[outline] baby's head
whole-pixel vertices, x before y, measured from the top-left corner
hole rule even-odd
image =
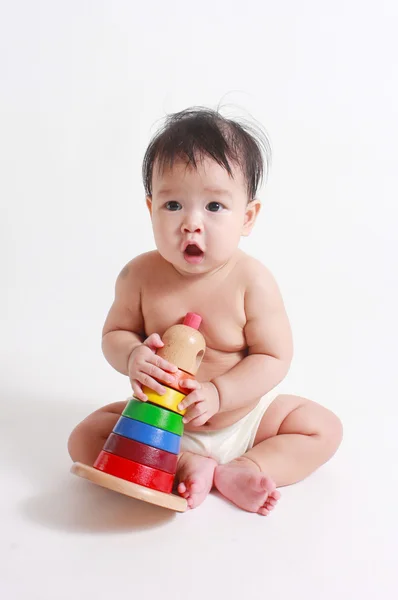
[[[269,144],[266,135],[221,116],[218,112],[207,109],[197,108],[183,111],[170,116],[163,127],[150,142],[145,155],[143,165],[143,179],[157,247],[161,255],[181,273],[196,275],[215,271],[233,259],[238,248],[240,237],[248,235],[252,229],[260,208],[260,203],[256,196],[270,157]]]

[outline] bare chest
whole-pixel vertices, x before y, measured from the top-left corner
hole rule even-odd
[[[169,285],[164,281],[157,280],[156,286],[148,282],[143,288],[141,300],[146,336],[156,332],[162,336],[165,330],[174,324],[181,323],[187,312],[194,312],[200,315],[202,319],[200,330],[205,339],[207,347],[204,362],[217,357],[221,361],[223,355],[242,353],[246,347],[244,332],[245,318],[243,291],[232,282],[217,282],[209,284],[205,282],[181,285]]]

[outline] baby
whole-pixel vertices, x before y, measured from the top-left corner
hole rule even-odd
[[[129,377],[134,395],[138,400],[147,401],[141,386],[148,386],[160,394],[166,390],[156,379],[171,383],[177,367],[156,355],[156,350],[162,347],[162,335],[170,326],[180,323],[187,312],[199,313],[203,319],[200,330],[206,341],[206,351],[195,380],[185,379],[181,384],[190,390],[179,406],[187,409],[176,478],[179,494],[186,498],[190,509],[200,505],[214,486],[228,500],[244,510],[268,516],[280,497],[279,488],[303,479],[332,457],[342,440],[342,424],[333,413],[309,399],[279,392],[278,387],[288,372],[293,352],[291,329],[279,289],[271,272],[260,262],[238,248],[240,237],[250,235],[261,206],[256,194],[264,172],[268,145],[265,136],[255,134],[247,127],[207,109],[189,109],[172,115],[150,143],[144,159],[143,172],[147,206],[150,214],[157,249],[137,256],[124,267],[116,281],[114,301],[104,324],[102,346],[105,357],[116,370]],[[90,415],[75,428],[69,439],[68,448],[73,461],[93,464],[126,404],[124,400],[105,406]]]

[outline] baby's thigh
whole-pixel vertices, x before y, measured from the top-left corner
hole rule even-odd
[[[332,444],[340,443],[342,435],[342,426],[340,421],[336,415],[328,409],[321,405],[309,399],[299,396],[283,394],[276,397],[264,414],[257,431],[254,445],[279,434],[298,434],[321,437]]]
[[[70,435],[68,442],[68,450],[71,457],[74,462],[82,462],[86,464],[92,465],[96,459],[110,433],[111,433],[126,405],[128,401],[123,401],[110,404],[99,409],[89,415],[80,423],[76,426]]]

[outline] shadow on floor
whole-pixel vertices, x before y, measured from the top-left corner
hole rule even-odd
[[[67,451],[67,440],[74,426],[99,406],[88,401],[83,403],[69,402],[56,394],[50,398],[39,397],[35,394],[29,395],[25,392],[12,392],[2,393],[2,418],[0,424],[0,461],[1,469],[11,481],[19,478],[36,493],[20,502],[19,509],[24,517],[44,527],[72,532],[128,532],[160,527],[177,517],[174,512],[129,498],[80,479],[69,473],[72,463]]]

